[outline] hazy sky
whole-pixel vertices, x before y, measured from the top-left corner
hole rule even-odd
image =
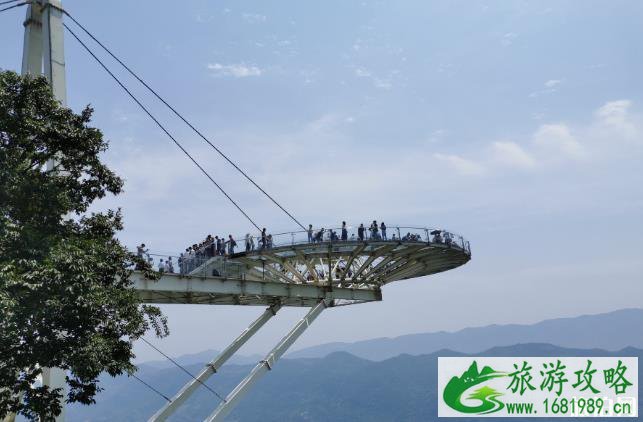
[[[120,55],[305,223],[328,225],[346,220],[354,224],[379,219],[389,224],[443,226],[470,239],[474,258],[466,266],[443,274],[395,283],[383,288],[384,302],[327,310],[293,348],[333,341],[345,341],[498,323],[517,323],[643,306],[643,79],[643,1],[328,1],[320,2],[67,0],[64,7]],[[155,252],[176,253],[208,234],[245,234],[252,227],[67,35],[66,47],[69,105],[78,112],[87,103],[96,108],[94,122],[112,143],[105,158],[126,180],[126,193],[101,204],[124,209],[126,228],[120,238],[131,247],[144,240]],[[155,343],[172,355],[224,348],[263,308],[172,305],[162,307],[170,319],[171,337]],[[275,232],[297,228],[197,138],[146,95],[145,99],[174,132],[259,223]],[[20,70],[24,9],[0,14],[0,68]],[[241,353],[265,353],[306,311],[302,309],[283,310]],[[141,360],[160,358],[143,344],[136,348]]]

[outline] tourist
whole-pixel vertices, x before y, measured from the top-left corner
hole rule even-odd
[[[315,236],[315,242],[322,242],[323,240],[323,235],[325,231],[324,227],[323,229],[322,227],[317,233]]]
[[[236,242],[233,238],[231,234],[229,236],[229,240],[227,241],[228,245],[228,253],[229,255],[233,255],[234,253],[234,249],[236,246]]]
[[[250,251],[251,249],[251,236],[248,232],[245,236],[245,249],[246,253]]]
[[[375,240],[377,240],[379,236],[378,235],[378,226],[376,220],[373,220],[373,221],[369,229],[371,232],[371,238]]]
[[[178,261],[179,271],[180,274],[183,275],[185,274],[185,269],[184,267],[185,263],[184,259],[184,255],[185,254],[181,253],[180,254],[177,261]]]
[[[217,255],[222,256],[220,255],[224,255],[225,251],[225,244],[223,236],[220,238],[218,238],[217,243]]]
[[[149,251],[145,249],[145,244],[143,243],[139,246],[137,246],[137,255],[139,258],[143,258],[148,252]]]
[[[261,249],[263,249],[267,247],[267,237],[266,228],[263,228],[261,232],[261,238],[260,243],[261,241]]]
[[[312,243],[313,241],[313,227],[310,223],[307,231],[308,239],[308,243]]]
[[[364,239],[364,231],[365,229],[363,224],[362,222],[358,228],[358,239],[361,241],[365,240]]]
[[[452,236],[450,232],[444,232],[444,234],[445,244],[450,247],[453,241]]]
[[[381,232],[381,236],[383,240],[387,240],[387,236],[386,231],[387,228],[384,222],[382,220],[380,227]]]
[[[348,238],[348,233],[346,223],[344,220],[342,223],[341,235],[341,239],[342,241],[346,241]]]

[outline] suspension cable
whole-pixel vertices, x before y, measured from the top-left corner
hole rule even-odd
[[[249,181],[298,225],[304,230],[307,230],[298,220],[260,186],[243,170],[216,146],[200,131],[151,87],[145,81],[120,59],[108,48],[101,42],[88,30],[72,16],[68,12],[63,10],[63,13],[67,16],[116,61],[129,73],[135,78],[160,101],[200,137],[222,157]]]
[[[63,25],[81,45],[98,63],[118,84],[132,99],[156,124],[202,172],[248,220],[258,231],[262,231],[259,227],[249,216],[231,197],[212,177],[175,138],[159,121],[138,99],[91,50],[64,22]]]
[[[0,12],[8,11],[8,10],[26,5],[30,4],[32,2],[30,1],[24,1],[24,2],[0,9]],[[0,5],[5,4],[7,4],[16,1],[20,1],[18,0],[14,0],[10,1],[7,1],[3,3],[0,3]]]
[[[130,374],[128,375],[136,379],[151,390],[153,391],[165,399],[166,401],[171,402],[171,399],[170,399],[158,390],[134,374]]]
[[[0,5],[4,5],[6,4],[13,3],[21,1],[22,0],[8,0],[4,1],[0,1]]]
[[[158,352],[192,378],[198,382],[215,395],[222,401],[225,402],[226,400],[212,388],[197,378],[190,372],[177,362],[162,351],[147,340],[144,337],[139,338],[147,344]]]

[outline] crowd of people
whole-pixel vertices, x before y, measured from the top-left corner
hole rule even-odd
[[[440,230],[434,230],[427,234],[426,241],[421,234],[408,232],[403,237],[397,227],[397,235],[393,234],[389,240],[386,224],[382,221],[378,224],[377,220],[373,220],[367,228],[363,223],[358,226],[356,232],[351,234],[349,239],[349,228],[344,220],[340,229],[327,229],[323,228],[315,229],[311,223],[306,231],[308,242],[313,243],[328,241],[355,241],[376,240],[410,242],[416,242],[429,241],[433,243],[453,245],[453,234]],[[188,247],[179,256],[176,263],[180,274],[187,274],[211,258],[217,256],[233,256],[237,247],[237,242],[232,235],[224,236],[216,236],[208,235],[204,240]],[[244,240],[244,247],[246,253],[256,250],[269,249],[274,247],[273,236],[263,228],[259,236],[255,237],[247,233]],[[175,273],[175,263],[169,255],[166,259],[160,258],[156,268],[161,272]],[[146,260],[154,267],[154,261],[143,243],[137,248],[137,255]]]
[[[357,237],[355,237],[355,233],[352,233],[349,240],[347,223],[343,220],[339,236],[336,230],[332,229],[327,230],[323,227],[319,229],[315,230],[311,223],[307,229],[308,241],[310,243],[314,243],[321,242],[325,240],[336,241],[340,241],[357,240],[361,241],[369,239],[380,240],[388,240],[387,235],[387,225],[383,222],[378,225],[377,221],[374,219],[370,226],[366,229],[363,223],[358,226],[357,233]],[[370,235],[367,233],[367,229]]]
[[[408,232],[403,237],[399,232],[399,228],[397,228],[398,234],[394,234],[389,238],[387,232],[387,225],[383,222],[378,224],[377,220],[375,220],[367,227],[362,223],[357,228],[357,233],[352,233],[349,239],[349,232],[345,221],[343,220],[339,235],[335,229],[328,229],[323,228],[317,229],[313,229],[313,225],[309,225],[307,231],[308,243],[315,243],[325,241],[346,241],[385,240],[411,242],[429,241],[433,243],[442,243],[451,244],[452,240],[452,235],[447,232],[439,230],[432,231],[427,239],[423,239],[422,234]]]
[[[184,252],[180,253],[177,262],[180,274],[187,274],[211,258],[218,256],[231,256],[235,254],[235,250],[239,244],[230,233],[227,238],[209,235],[203,241],[194,244],[186,248]],[[255,238],[248,233],[245,236],[245,251],[248,252],[258,249],[268,249],[273,247],[273,236],[267,233],[266,228],[263,228],[259,236]],[[174,263],[171,256],[166,259],[160,258],[157,269],[162,272],[174,273]],[[144,244],[137,247],[137,254],[146,259],[153,265],[153,260],[146,249]]]

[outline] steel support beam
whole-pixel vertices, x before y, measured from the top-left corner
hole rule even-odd
[[[141,272],[134,272],[131,277],[134,287],[138,292],[143,302],[152,303],[193,303],[197,301],[189,299],[199,297],[208,298],[232,296],[257,297],[279,300],[301,299],[317,301],[323,299],[341,299],[365,301],[381,301],[381,291],[377,288],[354,289],[350,288],[335,288],[331,291],[323,286],[308,284],[301,284],[246,280],[230,280],[213,277],[196,278],[192,277],[185,277],[175,274],[165,274],[157,281],[145,279]],[[235,304],[231,302],[221,304]]]
[[[248,376],[234,389],[206,420],[207,422],[222,421],[232,411],[239,401],[259,379],[271,369],[277,361],[310,325],[323,310],[327,307],[330,302],[322,300],[307,313],[296,325],[265,358],[265,359],[258,363]]]
[[[383,246],[373,251],[373,253],[368,258],[353,275],[352,278],[353,282],[376,258],[377,258],[383,255],[398,246],[395,244],[393,245]]]
[[[267,322],[280,310],[280,305],[274,305],[267,308],[263,314],[256,320],[238,337],[200,372],[197,377],[184,386],[179,392],[154,415],[148,420],[151,422],[164,421],[182,405],[202,383],[204,383],[232,356]]]
[[[317,272],[313,265],[310,261],[309,258],[305,257],[304,254],[299,251],[297,256],[304,262],[309,272],[313,278],[315,282],[319,283],[319,280]]]
[[[351,255],[348,260],[345,267],[346,267],[346,271],[342,274],[340,281],[344,282],[347,273],[351,266],[355,258],[358,257],[362,250],[366,247],[366,243],[363,243],[351,252]]]

